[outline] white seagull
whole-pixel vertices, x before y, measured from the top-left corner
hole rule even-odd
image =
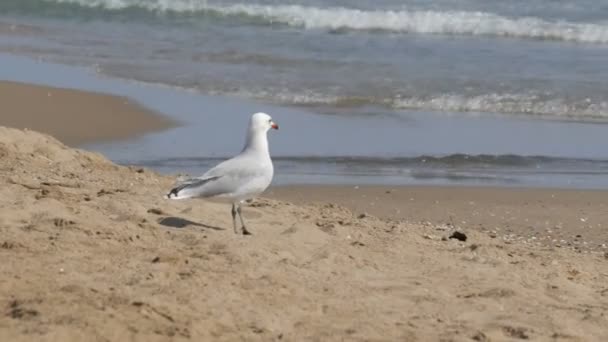
[[[215,197],[226,199],[232,202],[232,219],[235,233],[239,234],[236,218],[238,213],[241,223],[241,231],[243,235],[251,235],[247,229],[241,213],[241,204],[246,200],[256,197],[266,190],[273,178],[273,166],[268,147],[267,133],[270,128],[278,130],[279,126],[274,122],[270,116],[264,113],[254,113],[250,120],[244,148],[238,155],[217,165],[199,177],[186,180],[179,183],[165,196],[170,199],[205,198]]]

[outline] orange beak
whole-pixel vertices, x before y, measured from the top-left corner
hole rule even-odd
[[[271,122],[271,127],[276,130],[280,129],[279,128],[278,124],[277,124],[273,122]]]

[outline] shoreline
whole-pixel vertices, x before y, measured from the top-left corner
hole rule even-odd
[[[152,128],[157,133],[143,139],[129,139],[149,131],[132,132],[128,130],[119,136],[91,137],[86,134],[99,133],[94,128],[85,133],[83,128],[93,126],[88,122],[61,126],[59,131],[67,129],[67,133],[81,135],[77,138],[86,143],[68,141],[64,132],[51,132],[47,123],[33,130],[49,133],[70,145],[96,151],[119,163],[128,164],[162,161],[168,158],[177,162],[181,157],[188,160],[203,156],[232,155],[242,147],[241,129],[253,111],[263,111],[276,116],[286,129],[271,138],[271,155],[307,156],[332,146],[331,155],[380,155],[385,151],[387,155],[410,155],[399,146],[417,146],[411,155],[426,156],[460,153],[472,155],[484,154],[499,155],[506,153],[521,155],[519,148],[509,149],[511,134],[500,134],[504,124],[513,129],[531,132],[543,131],[542,137],[550,132],[550,137],[563,136],[566,130],[574,136],[583,137],[575,144],[561,143],[548,139],[517,142],[519,146],[526,146],[525,153],[542,156],[548,146],[556,146],[565,159],[572,155],[574,150],[588,151],[580,158],[585,158],[598,154],[583,146],[600,146],[605,137],[603,128],[597,125],[559,125],[552,123],[535,122],[532,128],[527,127],[528,122],[513,120],[504,121],[493,118],[437,117],[419,113],[405,119],[385,118],[379,120],[354,116],[347,119],[315,114],[298,108],[284,107],[241,99],[207,95],[100,75],[89,69],[37,61],[27,57],[0,54],[0,62],[7,65],[7,71],[2,78],[22,84],[41,84],[56,88],[81,89],[87,94],[110,94],[144,106],[137,106],[136,110],[166,115],[167,119],[161,116],[163,122],[175,120],[169,124],[182,123],[177,128],[161,131],[167,126]],[[388,178],[377,177],[384,172],[394,179],[386,184],[411,183],[425,185],[452,184],[492,186],[512,183],[527,187],[608,188],[603,165],[596,165],[589,169],[576,167],[572,170],[565,164],[565,172],[535,173],[522,172],[505,174],[500,172],[487,175],[462,175],[458,169],[452,170],[438,169],[438,174],[425,170],[401,173],[397,170],[370,167],[368,179],[367,174],[351,176],[347,173],[352,165],[327,163],[322,165],[331,176],[307,172],[315,165],[288,162],[276,166],[277,183],[290,184],[320,182],[331,184],[360,183],[373,184]],[[484,132],[501,137],[482,150],[469,149],[473,135],[466,132]],[[197,174],[205,171],[195,165],[178,166],[172,161],[168,167],[154,167],[167,175],[175,172]],[[356,132],[365,132],[372,122],[382,133],[372,147]],[[441,136],[457,132],[448,143],[442,139],[429,139],[429,129]],[[105,130],[113,135],[124,128],[122,123],[107,126]],[[145,115],[142,120],[132,120],[136,127],[149,120],[151,116]],[[56,120],[50,124],[58,125],[74,120]],[[106,105],[103,101],[95,110],[102,112]],[[315,131],[317,139],[310,139],[309,131]],[[336,135],[342,138],[336,145],[332,145]],[[527,150],[528,146],[542,146],[535,150]],[[78,107],[75,117],[83,116]],[[93,108],[90,102],[82,108]],[[29,106],[31,101],[21,101]]]
[[[34,130],[51,135],[69,146],[80,146],[86,144],[122,140],[137,137],[147,133],[160,131],[174,127],[178,125],[176,121],[155,112],[126,97],[88,91],[1,80],[0,85],[0,102],[4,105],[3,113],[0,117],[0,126],[6,126],[21,129]]]

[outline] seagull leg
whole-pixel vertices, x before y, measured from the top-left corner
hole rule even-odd
[[[246,228],[246,224],[245,226],[244,220],[242,216],[241,209],[241,204],[239,203],[238,207],[237,205],[237,210],[241,223],[242,227],[242,231],[243,235],[252,235],[251,232],[249,232]]]
[[[239,234],[239,230],[238,232],[236,217],[237,213],[237,207],[235,203],[233,203],[232,206],[231,215],[232,213],[233,225],[235,234]]]

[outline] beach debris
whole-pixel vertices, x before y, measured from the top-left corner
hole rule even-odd
[[[471,337],[474,341],[484,342],[489,341],[490,341],[487,337],[483,332],[480,331]]]
[[[164,213],[163,211],[157,208],[152,208],[147,211],[147,213],[149,213],[157,215],[163,215]]]
[[[121,189],[109,190],[101,189],[101,190],[97,192],[97,196],[100,197],[106,195],[111,195],[111,194],[124,192],[126,191]]]
[[[75,183],[71,183],[56,181],[45,181],[40,183],[42,187],[43,186],[55,186],[59,187],[76,188],[81,188],[81,184]]]
[[[527,333],[525,328],[518,327],[504,326],[502,330],[503,330],[504,334],[510,337],[520,339],[529,339],[529,335]]]
[[[160,261],[160,257],[158,256],[156,256],[153,260],[152,258],[152,263],[158,263]]]
[[[258,208],[269,207],[276,207],[276,204],[269,200],[257,198],[257,199],[249,201],[248,202],[250,207]]]
[[[144,168],[131,165],[131,166],[128,167],[130,171],[138,173],[143,173],[145,172]]]
[[[345,220],[338,220],[337,223],[342,226],[345,226],[352,225],[352,222]]]
[[[28,309],[23,307],[21,302],[17,300],[12,300],[9,304],[9,308],[7,316],[8,316],[14,319],[20,319],[30,317],[38,316],[39,314],[38,310]]]
[[[48,189],[41,189],[39,193],[35,195],[35,199],[37,199],[38,200],[47,196],[51,193],[50,192]]]
[[[467,235],[459,231],[454,231],[449,237],[449,239],[456,239],[463,242],[467,240]]]
[[[450,229],[450,227],[447,223],[446,225],[441,225],[435,226],[435,230],[444,231],[446,231]]]
[[[7,249],[12,249],[16,247],[16,244],[12,242],[6,241],[4,241],[1,245],[0,243],[0,248]]]
[[[317,227],[324,229],[330,229],[335,228],[335,224],[329,221],[321,220],[317,220],[315,224],[316,224]]]
[[[55,218],[53,221],[54,226],[59,227],[63,227],[73,225],[76,223],[72,220],[71,220],[60,218]]]
[[[457,295],[458,298],[506,298],[514,296],[516,293],[512,290],[504,288],[493,288],[480,292],[474,292],[466,294],[461,295]]]
[[[100,197],[104,195],[114,194],[113,193],[112,191],[108,191],[104,189],[101,189],[101,190],[97,192],[97,196]]]
[[[359,214],[357,217],[359,219],[363,219],[369,216],[368,214],[364,212],[364,213]]]

